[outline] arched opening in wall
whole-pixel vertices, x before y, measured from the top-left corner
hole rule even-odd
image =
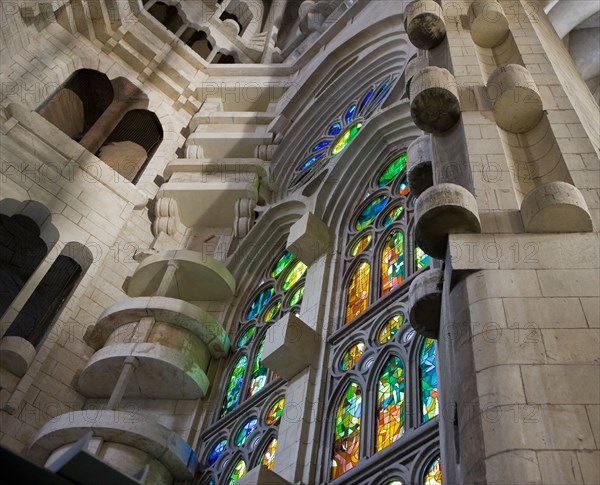
[[[46,256],[49,248],[40,236],[40,228],[34,220],[24,214],[17,214],[10,216],[0,213],[0,317],[4,314],[18,294]]]
[[[6,332],[4,336],[18,336],[30,342],[34,347],[38,347],[43,341],[56,317],[64,307],[67,301],[75,289],[77,284],[93,260],[91,253],[86,247],[78,243],[68,243],[53,263]]]
[[[213,59],[213,63],[218,64],[235,64],[235,58],[231,55],[226,54],[222,52],[218,52]]]
[[[163,139],[163,129],[156,115],[148,110],[140,109],[128,111],[112,132],[98,152],[97,156],[108,165],[128,180],[134,183],[138,181],[141,174]]]
[[[231,31],[235,35],[242,35],[243,27],[241,23],[238,19],[236,15],[232,14],[225,10],[220,17],[220,21],[221,20],[225,26],[229,26]]]
[[[63,85],[58,88],[37,110],[39,114],[74,140],[79,141],[89,130],[110,104],[113,100],[114,94],[111,82],[105,74],[91,69],[81,69],[74,72]]]
[[[183,19],[176,7],[161,2],[157,2],[148,9],[148,12],[169,30],[174,33],[178,31],[184,23]]]
[[[207,33],[201,30],[195,30],[190,28],[181,36],[181,40],[187,45],[195,52],[206,60],[212,51],[213,46],[208,39]]]

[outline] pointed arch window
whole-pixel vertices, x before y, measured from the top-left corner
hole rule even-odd
[[[204,456],[202,466],[204,475],[199,483],[235,483],[246,471],[260,464],[272,468],[276,457],[278,438],[278,428],[284,412],[286,383],[264,365],[262,358],[268,328],[287,313],[299,314],[304,294],[304,286],[307,266],[287,251],[279,250],[260,276],[241,311],[237,335],[231,340],[235,343],[230,357],[221,406],[218,413],[218,420],[204,433],[201,441],[208,444],[199,454]]]
[[[331,456],[330,463],[324,461],[318,481],[328,483],[358,483],[363,480],[375,483],[409,483],[415,475],[420,477],[429,464],[419,457],[431,458],[426,449],[439,447],[437,384],[435,342],[418,336],[408,321],[408,290],[415,273],[428,270],[431,258],[414,245],[413,224],[415,198],[410,193],[406,180],[406,154],[401,151],[388,158],[375,173],[365,189],[364,194],[349,211],[347,232],[343,246],[344,263],[342,280],[344,300],[341,304],[339,326],[330,337],[328,354],[333,356],[330,364],[327,391],[329,428],[323,431],[323,438]],[[373,478],[371,473],[379,464],[386,469],[386,474]],[[416,460],[414,452],[419,446],[425,448]],[[419,438],[419,445],[411,443],[414,438]]]

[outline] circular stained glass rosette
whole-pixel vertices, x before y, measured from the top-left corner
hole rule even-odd
[[[389,319],[386,323],[382,326],[377,335],[377,341],[379,344],[383,344],[391,340],[397,333],[400,329],[404,320],[403,314],[397,314]]]
[[[390,211],[386,216],[383,221],[382,225],[385,227],[391,226],[390,225],[399,218],[400,218],[404,211],[404,207],[402,206],[398,206]]]
[[[282,287],[284,291],[287,291],[299,281],[305,273],[307,269],[306,265],[299,260],[296,264],[294,264],[289,272],[286,276],[283,282]]]
[[[265,323],[269,323],[274,320],[275,317],[281,308],[282,304],[281,300],[280,300],[275,303],[267,310],[265,314],[264,321]]]
[[[267,413],[265,419],[265,423],[270,426],[278,424],[281,418],[285,402],[285,398],[281,397],[272,404]]]
[[[207,462],[209,466],[213,465],[218,459],[222,454],[227,444],[227,439],[223,439],[216,443],[211,450],[207,458]]]
[[[372,239],[372,235],[368,234],[369,235],[364,236],[357,241],[353,246],[351,252],[351,256],[355,256],[359,254],[364,250],[366,249]]]
[[[246,319],[250,320],[258,315],[267,304],[273,296],[275,291],[273,287],[269,287],[262,291],[254,300],[249,307],[246,313]]]
[[[302,286],[296,290],[292,295],[289,301],[288,306],[292,307],[300,303],[302,300],[304,294],[305,288],[306,287]]]
[[[377,183],[380,188],[387,185],[399,174],[404,170],[406,163],[406,154],[402,154],[402,155],[394,160],[388,165],[379,178]]]
[[[291,262],[294,258],[293,254],[286,250],[284,253],[275,264],[272,269],[271,273],[271,277],[276,278],[280,275]]]
[[[252,325],[242,334],[238,340],[237,345],[240,348],[246,345],[251,340],[255,333],[256,329],[257,328],[253,325]]]
[[[247,468],[246,464],[243,460],[239,460],[235,465],[231,473],[227,482],[227,485],[232,485],[247,473]]]

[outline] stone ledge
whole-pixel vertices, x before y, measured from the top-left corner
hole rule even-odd
[[[180,351],[155,343],[125,343],[108,346],[96,352],[90,359],[79,377],[78,386],[81,393],[87,397],[110,397],[122,371],[126,357],[138,358],[139,364],[135,369],[124,396],[131,398],[198,399],[205,396],[210,383],[205,373],[209,358],[205,355],[201,360],[197,355]]]
[[[228,354],[230,347],[229,337],[221,325],[211,314],[196,306],[185,301],[166,297],[139,297],[116,303],[102,313],[97,323],[86,335],[86,341],[96,350],[102,347],[106,340],[114,330],[123,325],[140,320],[146,317],[153,317],[155,321],[168,323],[186,330],[197,336],[205,343],[213,357],[218,358],[224,357]]]
[[[197,456],[189,445],[182,437],[156,422],[155,418],[123,411],[101,410],[92,411],[76,411],[53,418],[40,429],[29,450],[28,456],[37,463],[43,464],[54,450],[65,445],[76,442],[85,432],[92,430],[94,437],[101,437],[107,442],[120,443],[140,450],[155,458],[166,467],[177,480],[188,480],[193,478],[198,464]]]

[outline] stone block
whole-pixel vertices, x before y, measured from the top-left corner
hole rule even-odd
[[[443,272],[438,269],[432,269],[417,276],[411,284],[409,292],[409,310],[411,326],[421,335],[425,337],[437,339],[439,334],[440,326],[440,314],[442,298],[443,278]]]
[[[320,257],[329,248],[329,229],[319,218],[309,211],[297,221],[290,229],[286,247],[290,252],[306,265],[310,265]]]
[[[284,379],[288,381],[300,372],[315,363],[319,350],[319,338],[313,329],[293,314],[288,314],[268,329],[262,356],[262,361],[268,368],[277,373]]]
[[[540,480],[540,474],[535,451],[518,450],[501,453],[486,459],[485,463],[486,473],[486,484],[490,485],[545,483]]]
[[[541,483],[548,485],[580,484],[584,482],[581,473],[578,459],[576,453],[563,450],[559,451],[552,451],[538,452],[537,456],[542,479]]]
[[[446,35],[446,28],[443,16],[442,8],[433,0],[417,0],[407,5],[405,12],[405,29],[413,45],[420,49],[431,49],[437,46],[442,42]]]
[[[250,470],[236,482],[239,485],[292,485],[280,476],[263,465],[260,465]]]
[[[7,336],[0,340],[0,365],[5,369],[20,377],[24,375],[36,356],[36,350],[30,342],[18,336]]]
[[[407,178],[411,193],[417,196],[433,185],[432,153],[431,152],[431,139],[429,135],[425,135],[418,138],[411,143],[407,150],[406,168],[407,172]]]
[[[521,366],[521,371],[527,402],[542,404],[592,404],[600,402],[600,368],[595,365],[533,365],[531,366]]]

